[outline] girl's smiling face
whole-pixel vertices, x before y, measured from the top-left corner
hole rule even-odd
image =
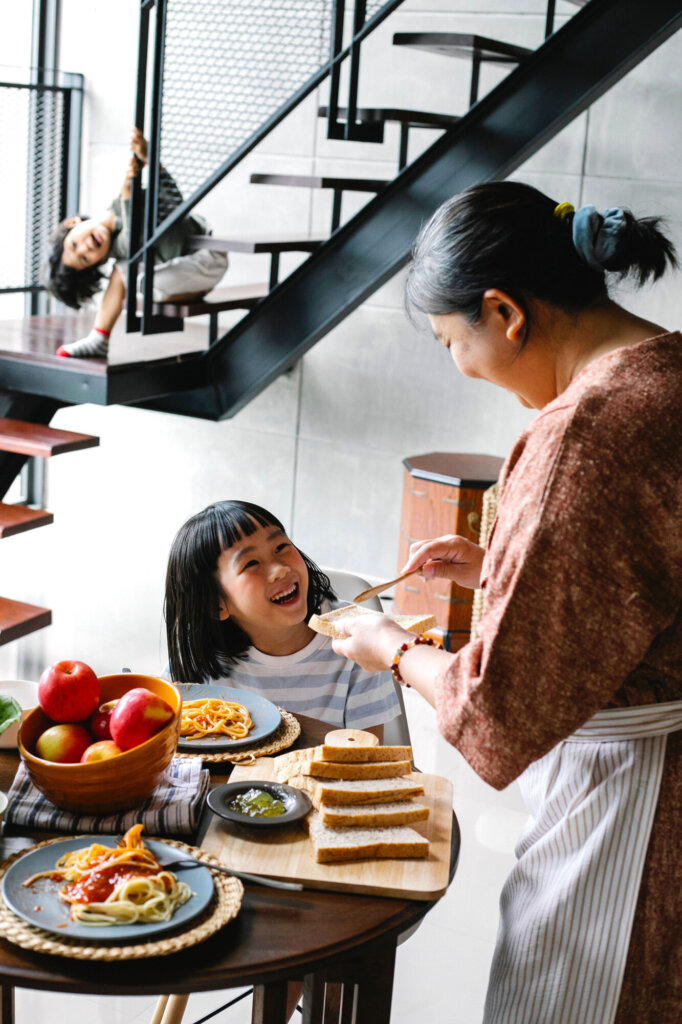
[[[312,634],[307,624],[308,571],[302,556],[283,531],[274,525],[260,526],[251,534],[242,538],[230,547],[222,551],[217,563],[217,575],[222,595],[219,611],[220,619],[231,618],[249,637],[255,646],[266,653],[282,653],[282,647],[294,645],[291,653],[305,645]]]

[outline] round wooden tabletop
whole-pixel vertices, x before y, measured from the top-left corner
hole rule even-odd
[[[357,957],[384,942],[395,943],[397,937],[421,919],[435,903],[313,890],[292,893],[247,885],[239,916],[210,939],[190,949],[167,956],[116,963],[93,963],[29,952],[4,940],[0,940],[0,984],[65,992],[118,995],[196,992],[295,979]],[[305,747],[320,743],[329,728],[328,724],[301,717],[302,731],[296,746]],[[0,753],[0,787],[7,790],[19,762],[15,753]],[[453,820],[450,877],[454,874],[459,850],[459,828]],[[17,848],[17,839],[5,838],[0,849],[6,857]],[[225,781],[225,774],[211,773],[216,784]]]

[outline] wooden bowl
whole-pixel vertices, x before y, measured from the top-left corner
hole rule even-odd
[[[64,764],[47,761],[36,756],[35,745],[40,734],[53,723],[39,706],[31,711],[21,724],[18,741],[19,751],[33,784],[56,806],[65,810],[103,815],[133,808],[150,796],[166,770],[176,749],[179,733],[182,696],[173,684],[160,678],[126,673],[100,677],[101,703],[119,698],[130,689],[143,687],[162,697],[174,710],[175,716],[160,732],[145,742],[111,759],[83,764]]]

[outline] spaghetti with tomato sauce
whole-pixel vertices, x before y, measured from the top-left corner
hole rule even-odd
[[[162,868],[151,851],[146,848],[141,839],[142,825],[135,825],[127,832],[117,847],[111,848],[98,843],[61,856],[52,870],[39,873],[26,880],[22,885],[31,886],[39,877],[66,883],[59,891],[60,898],[70,906],[70,919],[84,925],[105,926],[156,922],[169,920],[177,908],[186,902],[193,894],[188,885],[178,881],[173,873]]]

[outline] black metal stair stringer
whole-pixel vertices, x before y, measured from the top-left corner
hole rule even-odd
[[[221,418],[234,415],[405,264],[418,229],[442,201],[474,182],[507,177],[556,133],[561,130],[682,25],[682,10],[677,0],[592,0],[470,111],[278,287],[206,354],[207,386],[136,405],[200,417],[208,396],[219,405]]]

